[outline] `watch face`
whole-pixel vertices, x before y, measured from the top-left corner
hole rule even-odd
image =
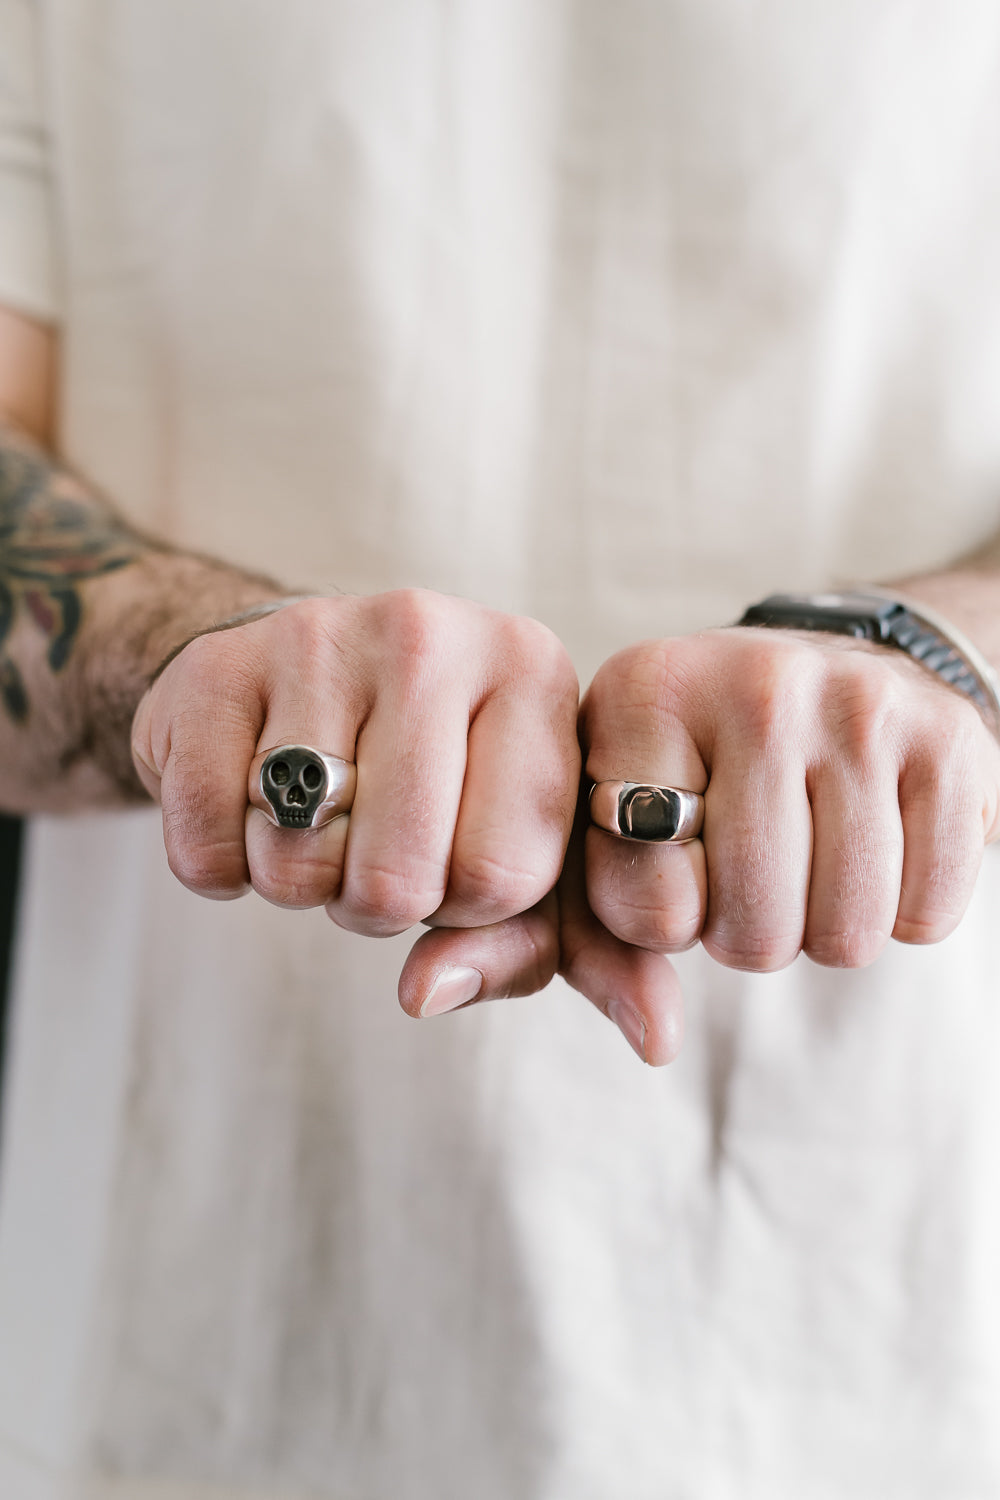
[[[803,602],[822,609],[839,610],[850,607],[850,602],[847,595],[836,593],[822,593],[811,596],[800,596]]]
[[[767,609],[776,612],[786,612],[791,611],[802,612],[820,609],[840,609],[848,599],[846,594],[832,592],[814,593],[790,593],[769,596],[752,608],[759,609]]]

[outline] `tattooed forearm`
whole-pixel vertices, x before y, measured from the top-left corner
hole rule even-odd
[[[0,425],[0,808],[16,811],[61,810],[145,797],[130,757],[130,731],[133,714],[159,662],[180,643],[238,611],[285,592],[270,579],[244,573],[212,559],[176,550],[136,532],[111,506],[22,435]]]
[[[77,639],[83,613],[81,584],[134,562],[145,548],[141,540],[68,477],[53,466],[44,454],[12,434],[0,432],[0,706],[15,723],[24,724],[30,715],[31,697],[19,665],[7,649],[20,618],[27,620],[45,637],[47,663],[54,673],[65,668]]]

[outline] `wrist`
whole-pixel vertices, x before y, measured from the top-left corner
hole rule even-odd
[[[825,593],[772,595],[748,609],[736,624],[801,631],[820,631],[881,645],[900,651],[976,707],[993,734],[1000,739],[1000,683],[990,662],[958,626],[935,609],[911,596],[866,585],[860,589]]]
[[[131,730],[136,709],[166,660],[171,659],[191,640],[244,611],[267,607],[281,597],[279,585],[266,578],[242,574],[214,561],[181,553],[151,550],[118,576],[104,580],[99,611],[94,611],[81,634],[79,665],[81,680],[80,693],[87,724],[86,737],[95,768],[118,797],[128,800],[146,799],[131,759]]]
[[[255,622],[291,605],[297,604],[313,596],[305,594],[296,594],[269,598],[241,609],[226,617],[214,621],[203,628],[193,631],[172,647],[158,663],[150,675],[149,686],[153,683],[179,654],[193,641],[204,635],[223,632]]]

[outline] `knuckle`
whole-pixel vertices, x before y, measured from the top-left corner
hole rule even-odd
[[[158,754],[162,763],[168,745],[185,744],[181,758],[197,766],[206,735],[206,722],[242,733],[257,725],[262,704],[263,657],[258,643],[249,650],[243,643],[227,639],[238,631],[205,634],[189,642],[154,683],[149,700],[158,723],[157,736]]]
[[[243,839],[219,837],[225,828],[220,819],[221,808],[210,789],[189,779],[183,799],[173,799],[163,809],[163,831],[168,867],[181,884],[199,894],[220,896],[242,890],[248,884],[248,872]]]
[[[501,920],[531,909],[551,889],[558,875],[558,862],[552,861],[543,868],[542,863],[532,866],[515,864],[504,858],[480,850],[461,856],[453,865],[449,881],[448,895],[463,908],[489,915],[491,920]]]
[[[726,967],[748,972],[771,973],[787,967],[797,956],[801,948],[801,936],[756,929],[749,925],[721,923],[704,932],[703,945],[711,958]]]
[[[804,950],[810,959],[824,967],[851,969],[867,967],[881,952],[888,940],[889,933],[872,927],[855,926],[808,930]]]
[[[893,934],[899,941],[917,945],[936,943],[951,933],[958,924],[968,904],[981,861],[982,843],[977,846],[957,842],[944,844],[936,849],[915,890],[913,881],[908,881],[903,889]]]
[[[702,914],[700,910],[690,910],[681,906],[645,905],[639,903],[620,901],[612,911],[607,913],[606,925],[623,941],[633,946],[660,953],[679,953],[691,948],[701,936]]]
[[[945,918],[951,912],[959,913],[964,909],[980,866],[983,848],[981,837],[974,843],[956,831],[955,837],[939,845],[924,876],[916,907]]]
[[[772,972],[785,967],[793,961],[802,947],[803,909],[792,867],[784,867],[779,851],[754,839],[752,826],[732,829],[733,843],[725,850],[721,850],[711,866],[709,915],[703,940],[708,953],[724,966],[754,972]]]
[[[321,905],[330,898],[339,878],[339,872],[336,868],[312,865],[304,867],[294,860],[266,864],[253,872],[253,888],[271,904],[294,909],[305,909]]]
[[[914,771],[908,767],[900,783],[900,802],[904,818],[911,833],[915,825],[920,837],[930,844],[929,868],[942,872],[938,878],[946,880],[965,867],[981,850],[985,832],[983,814],[984,798],[982,784],[965,758],[949,749],[936,762]]]
[[[339,909],[350,925],[361,931],[380,934],[402,932],[431,915],[440,904],[443,896],[443,884],[429,868],[421,874],[397,868],[374,864],[367,864],[349,873],[338,902]]]
[[[640,642],[617,653],[606,661],[595,674],[587,696],[590,711],[604,715],[619,707],[660,716],[687,691],[691,678],[683,642],[676,638]]]
[[[428,590],[410,588],[391,592],[377,597],[372,606],[376,613],[380,635],[398,659],[405,661],[411,670],[439,665],[449,645],[455,643],[454,616],[454,601]]]
[[[955,691],[947,690],[947,699],[951,709],[949,726],[942,748],[954,764],[968,769],[970,773],[979,765],[983,740],[988,734],[979,711],[972,703],[962,698]],[[934,723],[935,730],[939,729],[940,721],[936,715]],[[941,693],[946,691],[942,686]]]
[[[161,674],[152,689],[153,699],[169,716],[182,724],[186,713],[196,717],[202,711],[205,699],[214,696],[221,690],[229,692],[233,683],[240,684],[246,676],[230,643],[212,632],[187,642]]]
[[[178,653],[171,665],[171,670],[178,671],[185,670],[196,675],[214,668],[220,656],[224,656],[232,651],[232,641],[228,639],[231,632],[219,632],[210,630],[188,641]]]
[[[271,632],[278,638],[290,637],[297,660],[310,660],[318,658],[327,652],[334,638],[334,610],[338,601],[321,598],[309,598],[287,606],[268,618]]]
[[[566,683],[576,686],[576,674],[567,650],[556,634],[547,626],[532,617],[517,615],[500,616],[501,622],[498,627],[500,637],[509,655],[518,668],[526,669],[534,676],[547,682]]]
[[[962,916],[962,910],[934,910],[926,908],[911,914],[898,916],[892,935],[896,940],[909,945],[929,945],[941,941],[953,932]]]
[[[813,691],[814,665],[812,653],[798,644],[784,641],[754,641],[747,643],[734,665],[737,671],[730,685],[730,696],[743,738],[759,749],[785,744],[791,731],[805,719]]]
[[[923,800],[935,808],[937,826],[944,824],[952,831],[971,828],[978,834],[982,829],[983,781],[980,769],[980,725],[977,714],[975,723],[962,715],[942,733],[940,724],[935,725],[928,735],[929,742],[914,759],[913,770],[907,767],[904,784],[906,795],[917,801]]]
[[[847,655],[839,664],[830,684],[830,715],[842,749],[851,760],[865,762],[885,757],[887,745],[892,745],[896,737],[895,726],[901,698],[901,682],[895,672],[889,672],[876,657],[864,653],[855,660]]]
[[[621,681],[633,706],[648,708],[661,712],[687,697],[692,681],[690,650],[682,640],[668,638],[662,640],[643,643],[624,652],[612,661],[621,664]]]
[[[652,846],[614,849],[595,837],[587,846],[586,889],[589,906],[600,923],[619,939],[635,947],[658,953],[679,953],[691,947],[701,935],[706,909],[703,867],[689,859],[681,847],[665,855]]]
[[[247,886],[248,877],[243,848],[219,844],[205,845],[188,841],[167,841],[167,862],[172,873],[180,883],[193,892],[207,896],[224,896],[241,892]]]
[[[182,672],[197,683],[209,682],[213,685],[230,672],[240,673],[239,663],[245,659],[247,650],[245,642],[235,630],[214,631],[210,630],[187,642],[168,669],[171,673]]]

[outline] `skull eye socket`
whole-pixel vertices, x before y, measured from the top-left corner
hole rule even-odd
[[[301,779],[306,788],[313,792],[320,787],[323,778],[320,769],[314,765],[306,765],[301,774]]]
[[[286,785],[291,778],[291,771],[287,762],[283,760],[279,760],[272,763],[268,772],[269,778],[275,785],[282,786]]]

